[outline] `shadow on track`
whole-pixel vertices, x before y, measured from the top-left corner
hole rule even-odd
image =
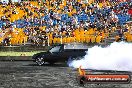
[[[51,65],[51,64],[46,63],[41,66],[44,67],[42,66],[51,67],[67,67],[69,66],[65,63],[56,63]],[[27,65],[23,65],[26,66],[40,66],[36,64],[29,64]]]

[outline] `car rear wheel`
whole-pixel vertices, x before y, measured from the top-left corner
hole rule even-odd
[[[44,64],[45,62],[43,58],[42,57],[38,57],[37,59],[36,57],[36,63],[40,66]]]

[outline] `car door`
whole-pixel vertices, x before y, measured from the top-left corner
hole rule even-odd
[[[71,57],[73,56],[71,56],[73,53],[73,51],[69,49],[65,49],[61,52],[62,54],[61,58],[62,56],[62,60],[66,61]]]
[[[61,60],[62,56],[62,49],[61,51],[62,47],[63,46],[57,46],[55,47],[50,50],[51,54],[51,60],[57,62]]]

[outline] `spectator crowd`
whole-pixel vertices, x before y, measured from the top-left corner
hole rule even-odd
[[[36,45],[47,45],[67,43],[75,42],[88,43],[100,43],[105,41],[105,39],[109,38],[111,33],[117,33],[115,37],[115,41],[117,41],[123,38],[125,40],[129,42],[132,42],[132,24],[127,22],[132,20],[132,2],[131,0],[123,2],[117,1],[107,1],[103,2],[98,0],[94,1],[90,0],[89,2],[82,0],[46,0],[44,1],[23,1],[16,3],[1,3],[0,6],[0,44],[3,45],[20,45],[30,43]]]

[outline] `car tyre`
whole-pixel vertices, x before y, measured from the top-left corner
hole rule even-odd
[[[44,64],[45,62],[43,58],[42,57],[38,57],[37,59],[36,57],[36,63],[40,66]]]

